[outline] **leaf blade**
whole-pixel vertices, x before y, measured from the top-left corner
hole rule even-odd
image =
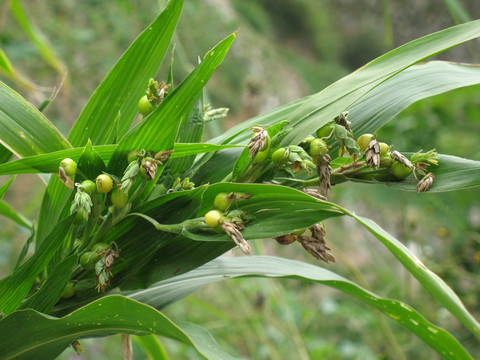
[[[0,345],[2,349],[2,356],[9,358],[27,359],[38,358],[55,358],[71,343],[79,338],[103,334],[119,333],[140,334],[158,334],[184,343],[192,346],[207,359],[234,359],[230,355],[224,352],[211,336],[206,336],[204,328],[201,332],[197,327],[186,324],[176,325],[161,313],[151,307],[118,295],[105,297],[87,305],[61,318],[54,318],[29,309],[17,311],[0,320]],[[23,336],[8,336],[17,331],[21,323]]]
[[[154,77],[166,53],[181,12],[183,0],[171,0],[165,9],[139,36],[130,46],[125,53],[119,60],[96,90],[80,115],[69,134],[69,140],[76,147],[85,145],[89,137],[94,145],[111,143],[116,132],[115,128],[118,124],[119,135],[122,136],[128,129],[137,111],[137,103],[147,87],[148,79]]]
[[[338,275],[326,269],[298,261],[287,259],[264,256],[253,256],[251,257],[227,258],[218,258],[191,272],[157,283],[150,288],[131,293],[127,296],[155,307],[163,308],[200,288],[212,283],[236,277],[264,277],[296,279],[321,284],[335,288],[348,294],[377,309],[416,335],[446,359],[473,359],[451,334],[429,322],[415,310],[408,305],[402,302],[381,297]]]

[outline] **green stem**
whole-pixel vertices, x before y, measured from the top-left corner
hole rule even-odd
[[[140,213],[130,213],[126,216],[137,216],[143,218],[151,223],[157,230],[175,234],[181,234],[184,229],[190,231],[197,231],[201,230],[212,229],[205,224],[203,217],[191,219],[186,220],[181,223],[175,224],[160,224],[154,219],[147,215]]]

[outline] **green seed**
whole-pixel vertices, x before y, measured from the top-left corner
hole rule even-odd
[[[111,200],[113,205],[118,208],[123,208],[127,205],[128,201],[128,196],[124,191],[120,190],[114,190],[111,194]]]
[[[61,295],[61,298],[68,298],[72,297],[75,293],[75,289],[73,288],[75,284],[73,282],[69,281],[66,285]]]
[[[282,148],[277,149],[272,155],[272,162],[278,166],[281,166],[283,163],[285,159],[286,150],[287,149],[282,147]]]
[[[87,270],[93,270],[95,267],[96,262],[97,262],[99,257],[98,253],[89,251],[90,252],[85,252],[81,257],[80,259],[80,263],[83,268]]]
[[[109,244],[105,243],[98,243],[94,245],[93,246],[91,251],[94,253],[99,254],[105,251],[109,248]]]
[[[313,158],[317,158],[317,159],[321,156],[325,155],[328,151],[328,149],[327,145],[324,140],[320,139],[321,138],[317,138],[310,142],[310,154]]]
[[[401,180],[406,178],[407,177],[412,173],[412,169],[399,162],[394,162],[392,165],[390,170],[394,177]]]
[[[384,156],[388,153],[390,146],[387,144],[383,142],[379,142],[380,148],[380,156]]]
[[[61,161],[60,166],[61,167],[65,170],[66,175],[72,178],[74,177],[77,169],[77,163],[73,160],[69,158],[65,158],[65,159]]]
[[[366,134],[361,135],[357,140],[357,143],[360,149],[360,150],[364,152],[367,149],[370,142],[370,141],[374,139],[374,135],[366,133]]]
[[[226,210],[231,203],[232,202],[228,201],[228,194],[224,192],[217,194],[214,201],[214,206],[218,209],[223,211]]]
[[[138,108],[140,113],[145,117],[151,113],[155,108],[150,102],[148,99],[147,95],[145,95],[141,97],[138,103]]]
[[[131,152],[128,155],[127,159],[128,163],[132,163],[130,162],[134,161],[138,159],[137,151],[139,150],[135,150]]]
[[[332,133],[334,129],[334,125],[333,123],[329,123],[320,128],[316,131],[316,137],[319,138],[328,138]]]
[[[96,186],[98,191],[103,194],[110,192],[113,187],[113,181],[110,176],[109,176],[105,174],[100,174],[96,179]]]
[[[298,229],[300,230],[296,230],[291,233],[292,235],[297,236],[303,235],[303,233],[304,233],[306,229]]]
[[[97,189],[96,188],[96,183],[90,180],[86,180],[81,183],[81,187],[82,187],[84,191],[90,195],[93,195]]]
[[[84,208],[81,208],[77,210],[77,211],[74,218],[74,223],[78,225],[84,223],[88,220],[88,214]]]
[[[220,225],[223,214],[218,210],[211,210],[205,214],[205,222],[208,226],[213,228],[219,225]]]

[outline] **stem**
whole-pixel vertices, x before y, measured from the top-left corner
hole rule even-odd
[[[184,229],[190,231],[196,231],[201,230],[212,229],[207,225],[205,223],[203,217],[191,219],[186,220],[181,223],[175,224],[160,224],[154,219],[147,215],[140,213],[130,213],[126,216],[137,216],[143,218],[151,223],[157,230],[175,234],[181,234]]]

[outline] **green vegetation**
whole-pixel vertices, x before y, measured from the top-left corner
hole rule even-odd
[[[336,7],[307,0],[289,1],[280,9],[270,1],[230,1],[223,5],[171,0],[155,20],[142,31],[153,9],[118,1],[107,10],[79,4],[98,16],[88,27],[73,19],[77,46],[90,42],[99,48],[108,43],[113,53],[102,59],[84,54],[90,73],[72,72],[63,81],[63,89],[44,100],[37,82],[57,84],[78,58],[63,32],[49,42],[32,22],[32,12],[18,0],[10,1],[11,18],[3,34],[0,67],[7,83],[0,83],[0,210],[2,226],[0,250],[14,260],[0,258],[0,358],[64,358],[83,347],[87,357],[92,348],[91,337],[115,334],[102,341],[103,352],[120,357],[120,342],[132,342],[136,358],[330,358],[334,359],[423,358],[469,359],[479,352],[478,294],[480,289],[476,276],[480,265],[479,204],[475,202],[480,180],[476,142],[480,73],[478,66],[462,63],[420,62],[454,46],[480,37],[479,20],[433,33],[382,55],[347,76],[349,66],[365,61],[343,45],[328,13]],[[50,68],[31,76],[32,65],[15,60],[29,51],[37,53]],[[383,45],[370,41],[369,55],[379,55],[393,41],[387,28]],[[13,18],[25,35],[26,50],[14,44]],[[24,174],[35,174],[45,183],[22,186]],[[213,46],[225,26],[234,29],[248,23]],[[315,79],[311,72],[320,62],[327,70]],[[64,5],[39,8],[52,16]],[[450,12],[464,14],[449,3]],[[233,248],[233,256],[221,256]],[[281,38],[285,46],[275,44]]]

